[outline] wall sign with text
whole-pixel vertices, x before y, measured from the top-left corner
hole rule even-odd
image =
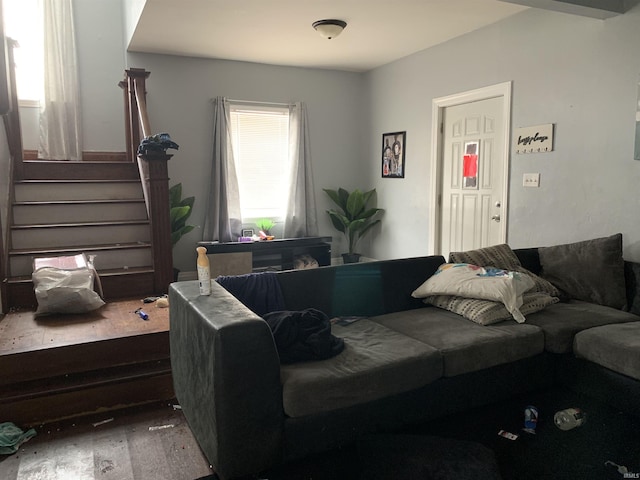
[[[516,128],[514,138],[514,146],[515,152],[519,154],[524,153],[540,153],[553,151],[553,124],[546,124],[536,126]]]

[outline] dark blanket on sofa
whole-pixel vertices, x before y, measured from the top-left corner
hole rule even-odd
[[[316,309],[312,308],[300,311],[280,311],[269,313],[263,316],[271,328],[281,363],[286,364],[304,361],[323,360],[339,354],[344,348],[344,340],[331,334],[331,324],[326,314]]]
[[[231,276],[218,276],[215,280],[222,286],[256,314],[260,316],[270,312],[284,309],[284,301],[281,289],[274,272],[262,272]]]

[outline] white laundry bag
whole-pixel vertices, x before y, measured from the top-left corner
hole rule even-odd
[[[99,278],[93,264],[93,256],[88,262],[84,253],[73,256],[68,256],[34,259],[34,270],[32,277],[38,307],[35,316],[52,314],[81,313],[88,312],[99,308],[105,304],[100,294],[94,290],[94,284],[98,285],[98,290],[102,293]]]

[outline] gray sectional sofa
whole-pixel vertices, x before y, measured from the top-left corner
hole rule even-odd
[[[622,236],[612,236],[575,249],[577,244],[541,249],[510,250],[506,245],[497,249],[510,255],[507,263],[544,280],[545,272],[565,289],[557,294],[564,300],[527,315],[525,324],[510,320],[484,325],[410,295],[446,261],[444,257],[434,256],[280,272],[274,275],[286,309],[294,312],[314,307],[331,317],[364,316],[350,325],[332,324],[332,334],[344,340],[344,351],[328,359],[282,365],[268,324],[215,281],[210,296],[199,296],[198,282],[180,282],[170,285],[171,325],[171,355],[175,392],[195,437],[218,475],[225,480],[260,472],[281,463],[352,442],[361,434],[398,427],[479,406],[528,391],[547,388],[559,382],[611,398],[611,388],[621,388],[621,396],[630,408],[640,397],[640,319],[637,314],[636,280],[640,265],[622,261]],[[571,275],[588,275],[605,287],[622,288],[625,303],[617,308],[596,303],[619,302],[621,296],[603,297],[601,292],[575,290],[569,277],[566,283],[554,277],[557,272],[547,261],[557,258],[558,264],[570,260],[579,266],[565,270]],[[485,260],[499,263],[505,260],[499,256]],[[591,261],[595,274],[584,262]],[[488,250],[479,251],[481,261]],[[596,302],[580,299],[592,296]]]

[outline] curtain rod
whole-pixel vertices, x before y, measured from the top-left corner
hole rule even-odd
[[[288,107],[295,106],[295,103],[287,103],[271,102],[257,101],[241,100],[226,98],[227,101],[234,104],[237,104],[253,106],[267,106],[284,107]]]

